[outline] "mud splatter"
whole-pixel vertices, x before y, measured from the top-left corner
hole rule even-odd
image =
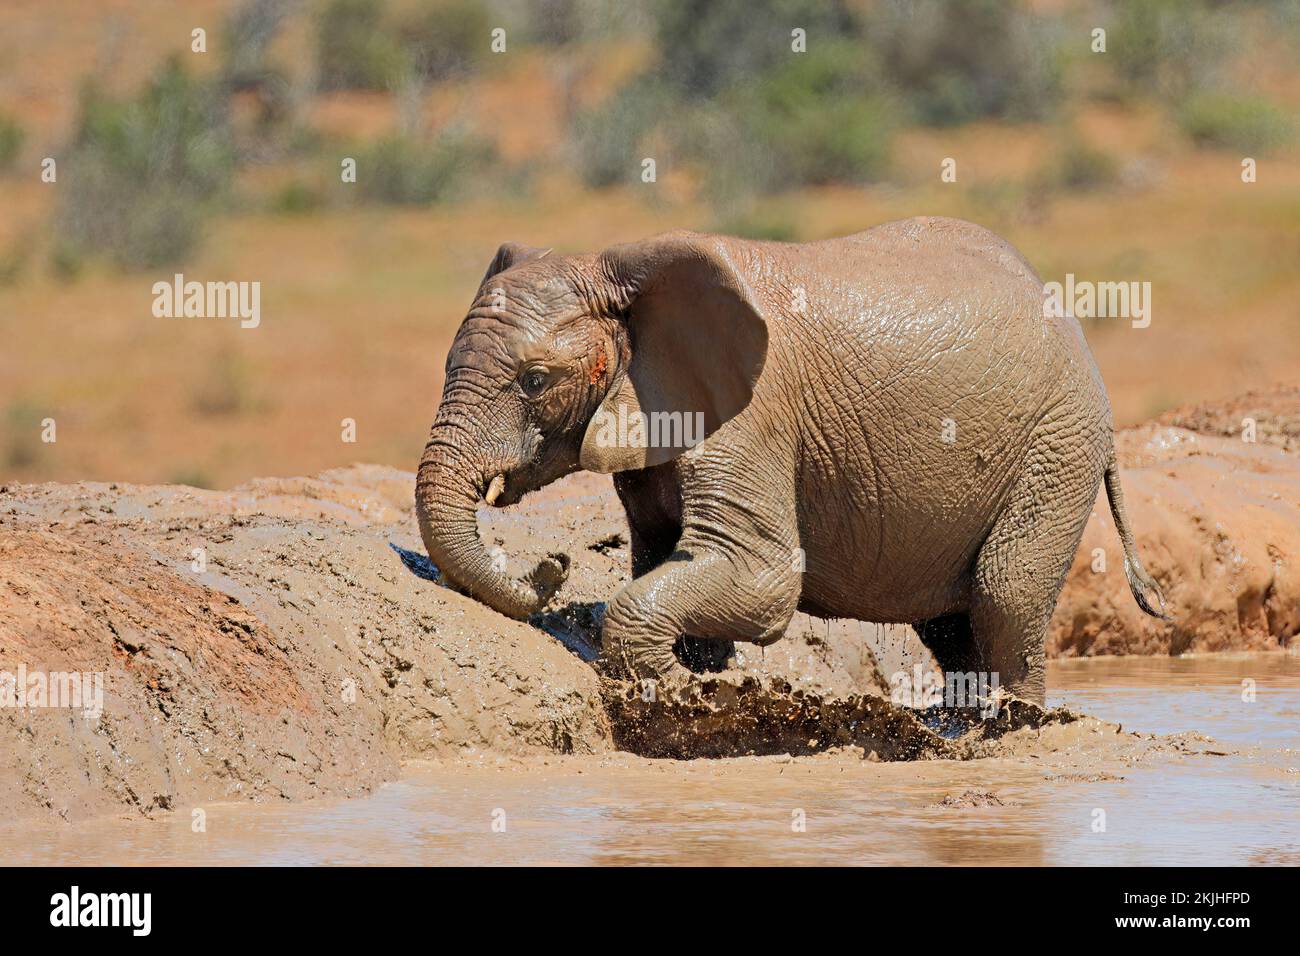
[[[968,759],[989,754],[989,743],[1013,731],[1074,722],[1078,717],[1064,709],[1046,710],[1031,703],[1015,700],[1004,702],[995,718],[984,720],[967,711],[914,711],[872,694],[823,695],[779,679],[739,675],[698,679],[665,695],[648,695],[645,686],[609,680],[602,683],[603,697],[617,748],[643,756],[681,759],[780,754],[806,755],[849,746],[883,760]],[[955,736],[936,733],[935,725],[962,729]]]

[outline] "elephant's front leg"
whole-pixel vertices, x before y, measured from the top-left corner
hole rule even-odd
[[[675,553],[659,566],[631,582],[612,600],[605,615],[602,655],[607,662],[639,679],[652,678],[674,683],[686,682],[690,675],[674,655],[674,645],[684,633],[698,639],[769,644],[783,635],[799,600],[800,581],[792,558],[776,554],[735,556],[706,545],[694,545],[685,537]]]

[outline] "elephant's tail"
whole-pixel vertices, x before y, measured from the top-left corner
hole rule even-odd
[[[1171,619],[1165,612],[1165,598],[1157,582],[1144,568],[1138,557],[1134,538],[1127,517],[1115,456],[1112,450],[1105,472],[1105,484],[1111,513],[1122,544],[1124,559],[1124,570],[1132,593],[1139,607],[1147,614],[1166,621]],[[1154,607],[1149,598],[1153,594],[1159,606],[1159,611]]]

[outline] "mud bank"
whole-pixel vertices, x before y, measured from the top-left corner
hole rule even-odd
[[[1144,616],[1132,600],[1123,576],[1122,555],[1102,490],[1052,620],[1047,654],[1057,657],[1126,654],[1173,654],[1237,650],[1276,650],[1288,647],[1300,626],[1300,387],[1289,386],[1247,394],[1221,405],[1202,405],[1168,412],[1153,422],[1119,432],[1116,443],[1124,491],[1144,563],[1160,582],[1170,606],[1172,625]],[[1104,555],[1104,572],[1093,569]]]
[[[1128,735],[1069,714],[1016,711],[963,737],[933,714],[924,719],[883,699],[891,673],[934,664],[909,628],[796,617],[785,640],[764,650],[741,647],[734,671],[702,683],[666,706],[648,708],[631,687],[601,683],[594,668],[603,603],[625,579],[629,559],[624,521],[607,479],[577,475],[530,498],[523,507],[482,514],[482,533],[518,573],[548,551],[564,550],[572,557],[570,576],[555,608],[527,623],[511,621],[439,585],[420,543],[411,511],[413,475],[386,467],[356,466],[310,478],[257,480],[228,492],[94,483],[0,488],[0,672],[103,674],[102,714],[64,707],[0,708],[0,802],[11,819],[50,817],[74,820],[128,809],[148,814],[226,798],[274,800],[363,793],[396,776],[403,760],[616,752],[679,757],[856,749],[865,758],[976,757],[1036,746],[1044,730],[1085,740]],[[1172,601],[1173,625],[1144,619],[1131,603],[1104,501],[1095,511],[1052,626],[1050,652],[1061,656],[1284,647],[1300,625],[1300,591],[1292,566],[1300,547],[1298,452],[1300,389],[1244,397],[1241,408],[1189,410],[1120,435],[1123,478],[1143,554]],[[1251,412],[1259,423],[1257,443],[1230,434],[1232,420]],[[1094,547],[1108,558],[1104,571],[1094,570]]]

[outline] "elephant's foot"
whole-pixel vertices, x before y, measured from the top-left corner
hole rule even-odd
[[[571,560],[566,553],[552,553],[539,562],[525,579],[528,585],[536,592],[540,607],[544,608],[566,581]]]
[[[666,642],[641,642],[634,648],[629,648],[629,642],[621,638],[607,627],[602,642],[600,669],[607,677],[632,681],[646,688],[654,688],[656,693],[677,690],[688,685],[694,675],[678,659],[673,650],[673,645]]]

